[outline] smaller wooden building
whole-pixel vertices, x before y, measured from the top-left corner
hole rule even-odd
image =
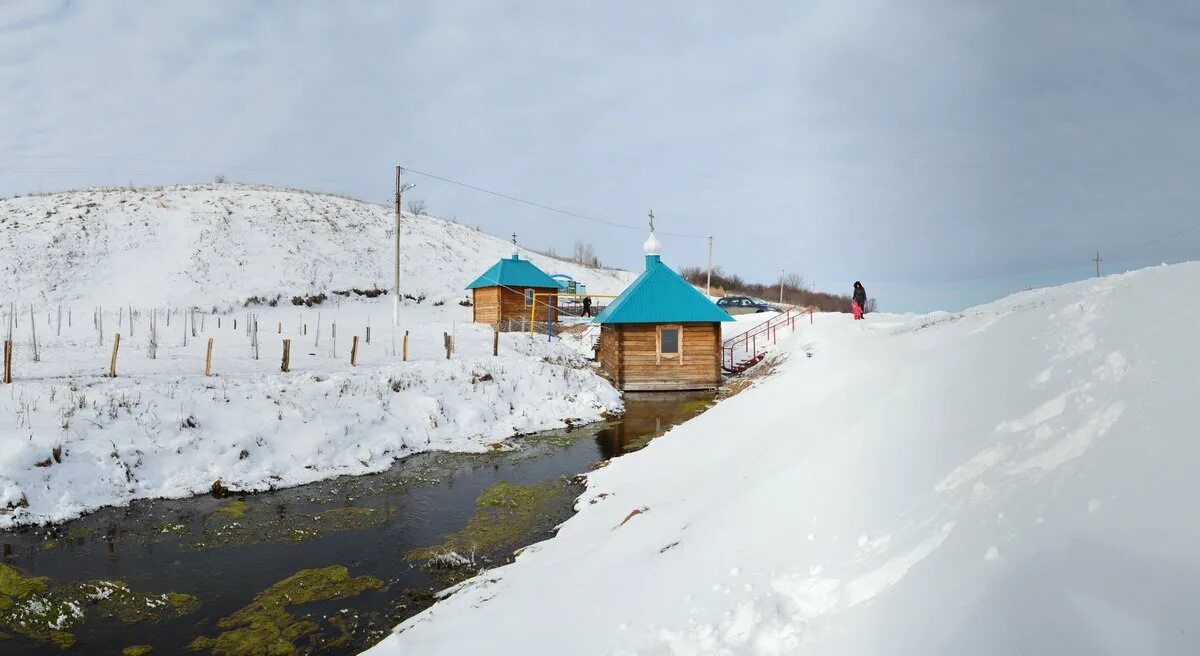
[[[556,281],[530,261],[521,259],[515,251],[512,256],[500,260],[466,287],[472,294],[473,323],[502,324],[502,328],[530,319],[532,309],[534,322],[557,321],[557,293],[561,289]]]
[[[595,319],[601,326],[599,357],[603,373],[622,391],[673,391],[715,389],[721,382],[721,323],[734,319],[660,261],[661,245],[652,232],[645,244],[646,270]]]

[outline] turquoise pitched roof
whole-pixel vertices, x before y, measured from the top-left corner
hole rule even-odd
[[[503,258],[472,282],[464,289],[472,289],[496,286],[550,288],[559,289],[559,283],[544,272],[530,261],[521,259],[514,255],[510,258]]]
[[[594,320],[599,324],[638,323],[726,322],[735,320],[663,263],[658,256],[647,256],[647,269]]]

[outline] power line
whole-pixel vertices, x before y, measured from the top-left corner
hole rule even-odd
[[[85,159],[111,161],[125,161],[203,167],[215,170],[245,171],[294,179],[317,181],[346,186],[352,185],[348,181],[299,174],[289,172],[200,161],[110,156],[22,156],[16,159]],[[644,228],[598,217],[583,214],[514,196],[445,177],[414,169],[404,167],[405,171],[483,193],[579,219],[634,231],[643,232]],[[39,174],[84,174],[89,173],[162,177],[174,177],[174,174],[158,172],[132,172],[108,169],[70,168],[30,168],[0,167],[0,172]],[[692,239],[703,239],[707,236],[664,231],[663,235]]]
[[[1129,250],[1135,250],[1173,238],[1183,234],[1200,228],[1200,222],[1177,230],[1171,233],[1164,235],[1155,238],[1132,246],[1126,247]]]
[[[592,216],[586,215],[517,197],[513,195],[491,190],[467,183],[406,167],[402,167],[404,171],[452,184],[483,193],[579,219],[630,230],[644,232],[644,228]],[[664,231],[660,234],[683,238],[700,239],[708,238],[706,236],[689,234],[668,232]]]

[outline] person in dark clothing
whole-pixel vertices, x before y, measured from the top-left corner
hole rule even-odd
[[[854,289],[852,299],[860,308],[863,315],[867,314],[867,297],[864,286],[857,280],[854,284]]]
[[[588,317],[592,317],[591,310],[592,301],[590,297],[585,297],[582,302],[583,306],[583,312],[584,316]]]

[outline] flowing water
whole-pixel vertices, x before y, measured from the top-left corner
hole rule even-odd
[[[515,549],[551,537],[554,527],[570,516],[574,499],[582,490],[579,476],[605,460],[632,451],[710,406],[714,395],[664,394],[627,397],[625,415],[612,421],[515,438],[508,449],[481,454],[425,453],[411,456],[380,475],[341,478],[267,493],[138,502],[124,508],[105,509],[60,526],[0,532],[0,652],[10,656],[55,653],[70,643],[69,653],[121,654],[123,649],[150,645],[156,654],[199,653],[282,653],[353,654],[382,638],[393,625],[430,605],[434,592],[509,560]]]

